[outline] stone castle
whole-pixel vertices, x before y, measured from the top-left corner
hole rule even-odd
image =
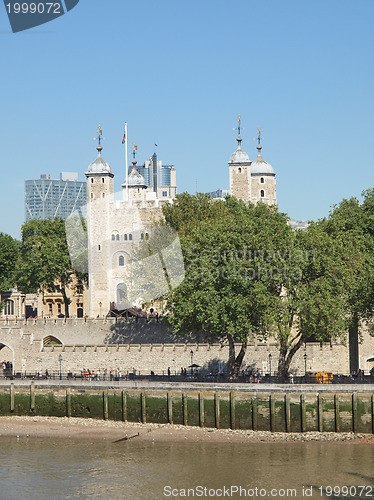
[[[132,296],[130,283],[125,272],[131,259],[132,247],[146,239],[153,222],[162,218],[162,204],[172,202],[176,194],[176,182],[175,169],[171,168],[168,186],[163,186],[160,180],[160,164],[154,154],[148,165],[148,180],[140,173],[144,167],[138,167],[134,155],[131,171],[123,184],[120,199],[115,199],[112,168],[103,160],[100,140],[97,159],[87,168],[87,228],[89,240],[88,255],[90,284],[88,305],[84,304],[86,317],[66,319],[40,318],[36,320],[16,319],[22,317],[21,302],[7,308],[8,313],[14,311],[13,315],[0,316],[0,350],[2,358],[12,360],[14,372],[58,370],[60,354],[63,360],[63,370],[76,372],[85,367],[96,370],[119,369],[124,373],[134,367],[142,373],[160,373],[170,367],[173,372],[189,364],[192,352],[196,363],[208,369],[212,363],[223,365],[228,360],[228,346],[201,344],[176,337],[153,317],[124,320],[106,317],[109,310],[126,306]],[[262,159],[261,136],[258,135],[257,157],[252,163],[241,147],[240,124],[239,120],[237,143],[237,148],[229,160],[230,194],[246,202],[276,204],[276,178],[273,168]],[[307,343],[297,354],[291,365],[291,370],[297,375],[305,371],[326,371],[345,374],[350,372],[350,346],[333,343]],[[277,347],[274,342],[255,339],[249,344],[242,367],[250,366],[264,373],[268,372],[271,353],[274,369],[277,365]],[[358,349],[357,357],[359,367],[368,372],[374,365],[374,339],[366,334]]]

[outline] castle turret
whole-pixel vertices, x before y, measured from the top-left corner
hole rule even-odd
[[[251,166],[251,202],[256,203],[260,201],[270,205],[277,204],[276,193],[276,179],[273,167],[264,160],[261,153],[262,148],[261,143],[261,135],[260,128],[258,128],[258,145],[257,147],[258,153],[257,157]]]
[[[110,305],[108,295],[102,284],[106,282],[105,270],[109,268],[108,254],[105,250],[110,238],[110,217],[111,201],[113,198],[113,174],[110,166],[106,163],[102,157],[102,148],[101,144],[102,136],[102,131],[99,125],[98,132],[98,139],[99,143],[97,147],[98,155],[96,159],[90,164],[86,173],[87,181],[87,222],[88,244],[89,280],[90,310],[89,315],[92,317],[108,313]],[[95,296],[92,295],[95,290]]]
[[[251,179],[250,170],[251,162],[247,153],[243,151],[241,145],[242,139],[240,135],[240,127],[241,121],[239,114],[238,119],[238,135],[237,139],[238,145],[236,151],[232,154],[228,163],[229,165],[230,189],[230,195],[234,196],[239,199],[241,199],[246,203],[250,202],[251,192]]]

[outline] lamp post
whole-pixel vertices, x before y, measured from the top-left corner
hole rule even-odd
[[[305,352],[304,356],[305,370],[305,378],[307,374],[307,355]]]
[[[268,356],[269,360],[269,383],[272,383],[271,374],[271,363],[272,355],[270,352]]]
[[[102,306],[102,302],[100,300],[99,305],[100,311],[99,316],[101,317]]]
[[[59,379],[62,380],[62,356],[60,353],[59,357],[60,371],[59,375]]]
[[[191,377],[193,373],[193,366],[192,368],[193,362],[193,350],[190,351],[191,361]]]

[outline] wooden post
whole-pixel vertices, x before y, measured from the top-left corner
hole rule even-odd
[[[218,430],[220,427],[220,404],[219,393],[215,391],[214,398],[215,417],[215,426]]]
[[[204,427],[204,394],[201,392],[200,391],[198,396],[199,404],[199,425],[200,427]]]
[[[291,419],[290,402],[290,398],[288,394],[286,394],[285,397],[285,424],[286,432],[291,432]]]
[[[305,432],[306,430],[306,418],[305,399],[305,395],[303,394],[301,394],[300,399],[300,406],[301,424],[301,432]]]
[[[35,409],[35,384],[33,380],[30,385],[30,408],[33,412]]]
[[[257,431],[258,427],[258,402],[256,397],[253,397],[252,400],[252,430]]]
[[[104,419],[107,420],[108,420],[109,416],[108,407],[108,388],[106,388],[104,392],[103,390],[103,407]]]
[[[270,430],[271,432],[275,432],[275,399],[274,394],[270,394],[269,396],[269,400],[270,420]]]
[[[127,422],[127,393],[126,391],[122,391],[122,421]]]
[[[72,413],[71,408],[71,389],[69,386],[66,390],[66,411],[67,417],[69,417],[70,418]]]
[[[171,394],[168,391],[167,396],[167,406],[168,418],[168,422],[169,424],[173,424],[173,407]]]
[[[338,394],[334,394],[334,400],[335,418],[335,430],[336,432],[340,432],[340,427],[341,429],[340,422],[340,403],[339,396]]]
[[[236,417],[235,412],[235,394],[234,392],[230,392],[229,396],[230,406],[230,427],[231,429],[235,429],[235,421]]]
[[[183,425],[187,426],[188,424],[188,415],[187,400],[187,396],[184,392],[182,395],[183,419]]]
[[[143,390],[141,393],[141,419],[142,423],[146,423],[146,400],[145,393]]]
[[[323,400],[322,395],[318,393],[317,396],[317,400],[318,420],[318,430],[319,432],[323,432]]]
[[[13,412],[14,412],[15,405],[14,404],[14,383],[11,383],[10,386],[10,411]]]
[[[357,431],[358,427],[358,423],[357,404],[357,393],[353,393],[352,396],[352,430],[355,434]]]

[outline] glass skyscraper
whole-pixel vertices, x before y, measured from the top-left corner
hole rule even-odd
[[[25,180],[25,222],[34,219],[51,219],[55,217],[59,217],[65,220],[72,212],[87,204],[86,183],[78,181],[78,173],[72,172],[61,172],[59,180],[54,180],[50,174],[42,174],[39,179],[29,180]]]

